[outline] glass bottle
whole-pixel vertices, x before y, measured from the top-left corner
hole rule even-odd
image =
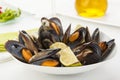
[[[79,16],[87,17],[91,18],[104,16],[106,12],[107,8],[107,0],[76,0],[75,3],[75,8]]]

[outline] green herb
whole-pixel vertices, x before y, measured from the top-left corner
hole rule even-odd
[[[7,8],[6,7],[5,11],[0,14],[0,22],[3,23],[1,22],[6,22],[20,16],[21,15],[21,11],[18,7],[18,10],[14,10]]]

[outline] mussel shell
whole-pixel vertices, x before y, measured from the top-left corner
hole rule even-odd
[[[90,42],[91,40],[90,32],[89,31],[88,27],[86,27],[86,31],[85,42]]]
[[[45,26],[50,26],[49,18],[48,20],[46,17],[42,17],[41,20],[42,26],[40,27]],[[42,29],[43,29],[43,28],[42,27]]]
[[[115,45],[115,40],[113,39],[107,42],[106,43],[107,48],[106,49],[102,54],[102,60],[106,59],[112,51],[114,49]]]
[[[51,21],[55,23],[59,26],[61,32],[62,31],[63,33],[62,25],[60,19],[56,17],[53,17],[49,19]]]
[[[33,42],[36,47],[38,50],[42,48],[43,48],[41,43],[39,42],[38,38],[37,38],[34,36],[32,36]]]
[[[106,41],[101,41],[103,42],[99,42],[98,44],[101,49],[102,53],[104,53],[104,51],[108,48],[107,43]]]
[[[62,42],[67,44],[68,42],[68,40],[70,35],[71,27],[71,23],[65,32],[65,33],[63,37]]]
[[[51,44],[52,43],[56,42],[56,41],[54,37],[50,32],[46,31],[41,31],[40,35],[39,33],[39,38],[38,38],[40,42],[42,45],[42,46],[44,49],[48,49]]]
[[[44,49],[48,49],[50,46],[51,45],[53,44],[52,40],[51,42],[50,39],[44,39],[42,42],[43,47]]]
[[[98,43],[99,41],[100,43],[100,33],[99,28],[96,28],[93,33],[92,36],[92,40]]]
[[[12,54],[13,56],[21,61],[25,62],[25,61],[21,53],[21,51],[24,47],[25,49],[25,46],[16,41],[12,40],[10,40],[6,42],[5,45],[6,50]]]
[[[31,50],[32,51],[38,52],[38,49],[35,44],[32,38],[28,33],[24,31],[25,32],[21,31],[20,30],[20,34],[19,34],[21,37],[24,43],[25,47]]]
[[[82,48],[79,54],[76,55],[79,61],[84,65],[86,65],[96,63],[101,61],[102,59],[102,55],[101,57],[102,53],[101,50],[97,43],[93,42],[89,42],[82,45],[85,46],[80,48]],[[87,49],[87,50],[89,52],[83,51]]]
[[[41,19],[42,25],[39,29],[38,33],[39,31],[38,36],[38,41],[42,44],[43,48],[47,49],[48,47],[49,49],[49,45],[43,44],[46,42],[50,44],[54,42],[58,42],[62,41],[60,40],[60,36],[64,35],[63,34],[62,30],[61,32],[60,30],[60,26],[61,22],[60,24],[56,23],[55,22],[54,20],[56,20],[56,22],[58,22],[60,21],[55,18],[51,18],[51,20],[48,19],[44,17],[44,18]],[[53,24],[55,25],[52,25]]]
[[[21,44],[25,45],[25,42],[24,42],[22,37],[19,31],[18,39]],[[21,32],[25,34],[27,34],[26,31],[22,30]]]
[[[53,17],[49,19],[51,21],[55,23],[59,29],[60,31],[60,36],[59,34],[60,40],[62,40],[63,34],[63,26],[62,28],[61,20],[60,19],[56,17]]]
[[[66,45],[70,46],[71,50],[72,49],[81,44],[85,42],[86,30],[84,27],[82,27],[78,29],[70,35],[68,44]],[[70,38],[74,40],[72,41],[70,41]],[[74,35],[78,37],[76,38],[77,37],[72,37]],[[76,34],[77,33],[79,34]],[[77,39],[74,39],[75,38]]]
[[[51,33],[54,37],[56,41],[61,41],[62,36],[63,38],[63,33],[62,26],[60,20],[59,20],[56,18],[54,18],[48,19],[44,17],[44,18],[41,19],[42,25],[39,29],[39,37],[42,37],[40,36],[41,32],[46,31],[50,32],[50,35]]]
[[[40,52],[32,57],[29,62],[31,63],[42,59],[45,59],[52,56],[53,55],[54,55],[62,49],[44,49],[46,50],[42,49]]]
[[[81,44],[83,45],[79,45],[72,49],[72,50],[76,56],[77,55],[78,55],[82,50],[86,48],[86,45]]]

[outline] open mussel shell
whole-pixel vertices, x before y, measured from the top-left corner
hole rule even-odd
[[[115,40],[113,39],[107,42],[105,41],[99,42],[99,45],[101,49],[102,53],[102,60],[106,59],[106,56],[107,58],[110,53],[111,53],[115,46]]]
[[[41,44],[40,43],[38,40],[36,36],[30,35],[26,31],[22,30],[22,31],[19,31],[18,39],[19,43],[23,44],[25,46],[28,48],[31,49],[31,50],[34,49],[33,47],[42,48]],[[31,45],[30,47],[29,45]],[[32,49],[31,48],[32,48]]]
[[[63,36],[63,32],[62,25],[59,19],[55,17],[53,18],[48,19],[44,17],[44,18],[41,19],[42,24],[40,28],[39,29],[39,35],[38,39],[43,36],[40,36],[41,32],[47,31],[51,33],[49,34],[52,34],[54,37],[56,41],[61,41]]]
[[[63,35],[63,29],[60,19],[56,17],[53,17],[49,19],[51,22],[51,26],[53,27],[56,32],[58,32],[58,34],[61,42]]]
[[[71,49],[72,49],[81,44],[85,42],[86,30],[84,27],[82,27],[78,29],[70,35],[68,40],[69,40],[67,45],[71,47]]]
[[[26,47],[25,46],[16,41],[12,40],[10,40],[6,42],[5,47],[7,51],[13,55],[13,56],[21,61],[25,62],[25,61],[21,53],[22,49]]]
[[[36,39],[33,40],[31,36],[26,32],[24,31],[20,31],[19,36],[19,41],[20,43],[24,43],[25,47],[31,50],[31,51],[35,51],[38,52],[37,46],[35,45],[35,41],[34,40]],[[38,42],[37,44],[39,44]]]
[[[44,17],[44,18],[41,19],[42,24],[40,28],[39,27],[38,36],[38,40],[43,46],[43,48],[48,49],[51,44],[55,42],[60,42],[61,41],[63,36],[63,32],[61,23],[59,19],[54,17],[55,18],[52,18],[48,19]]]
[[[102,53],[101,50],[97,43],[93,42],[89,42],[82,45],[84,46],[80,48],[83,48],[78,52],[80,53],[76,55],[79,61],[84,65],[86,65],[96,63],[101,61],[102,59],[102,55],[101,57]]]

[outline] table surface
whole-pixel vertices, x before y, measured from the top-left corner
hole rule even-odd
[[[23,66],[18,64],[13,60],[8,62],[2,63],[0,63],[0,80],[120,80],[119,73],[120,75],[120,54],[118,53],[116,57],[113,61],[102,66],[92,71],[80,74],[70,75],[64,76],[50,75],[42,73],[28,69]],[[107,12],[105,16],[101,18],[97,19],[90,19],[88,20],[102,22],[106,23],[110,23],[110,25],[114,25],[117,27],[106,29],[107,28],[103,28],[103,30],[108,30],[105,32],[107,32],[113,37],[115,37],[116,41],[116,43],[119,45],[116,47],[120,48],[119,42],[120,40],[118,36],[119,36],[120,32],[120,26],[119,28],[120,22],[120,11],[117,11],[117,7],[118,9],[120,6],[119,4],[120,2],[119,0],[108,0],[109,4],[109,7]],[[52,14],[54,10],[49,7],[48,7],[45,5],[51,6],[50,1],[51,0],[36,0],[34,3],[33,0],[18,0],[20,1],[12,0],[2,0],[5,2],[15,6],[19,7],[24,10],[33,14],[36,14],[37,16],[38,17],[47,15]],[[75,12],[73,6],[70,5],[73,3],[73,0],[70,0],[72,1],[68,3],[67,0],[64,0],[64,2],[59,0],[56,0],[56,5],[57,5],[55,10],[57,10],[54,12],[61,13],[59,14],[66,13],[62,15],[68,15],[74,17],[78,17]],[[79,17],[81,18],[79,19],[85,19],[83,18]],[[28,25],[24,25],[22,26],[26,26]],[[119,48],[118,51],[116,52],[119,52]],[[43,2],[44,4],[44,5],[42,4]],[[0,31],[2,31],[1,29]],[[112,29],[112,33],[111,31]],[[72,8],[69,8],[70,7]],[[44,12],[41,12],[42,11]]]

